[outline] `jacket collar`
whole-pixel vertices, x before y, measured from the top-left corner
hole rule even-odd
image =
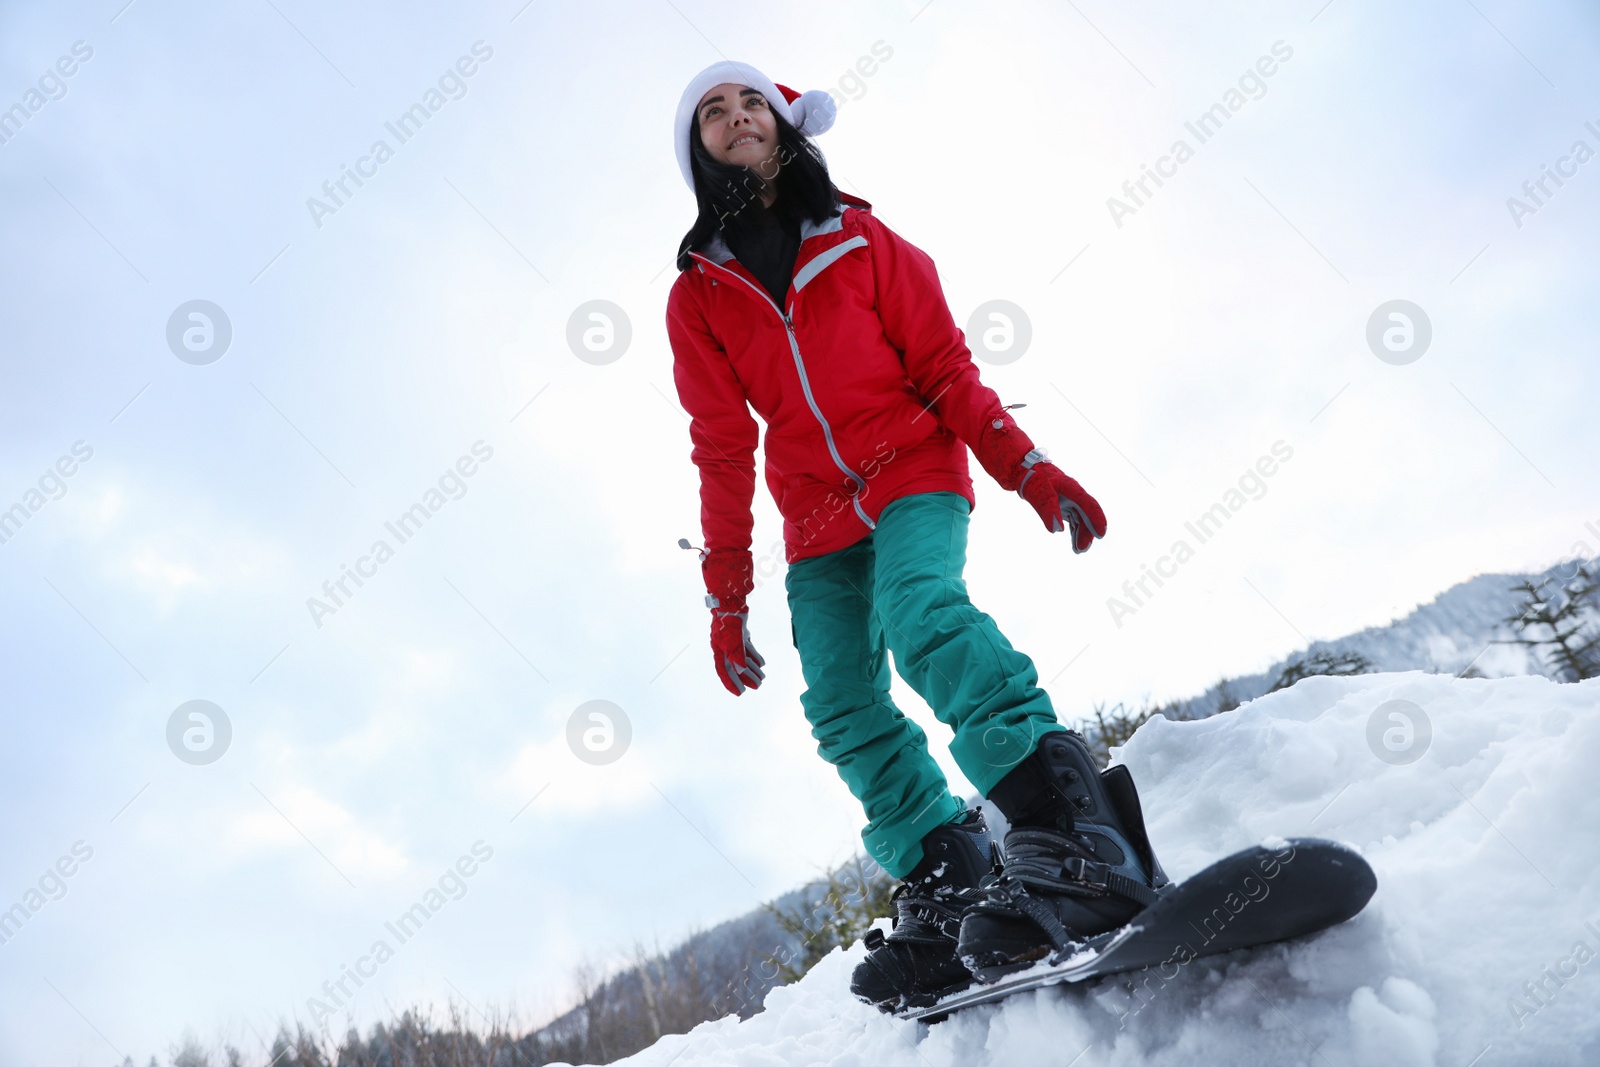
[[[869,202],[842,192],[839,193],[841,208],[839,213],[819,224],[809,219],[802,220],[800,235],[802,245],[812,237],[840,231],[843,225],[843,210],[854,207],[870,210],[871,206]],[[707,243],[704,253],[705,257],[721,267],[734,257],[720,231],[715,232]]]

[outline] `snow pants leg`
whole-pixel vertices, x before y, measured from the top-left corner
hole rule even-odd
[[[1030,658],[1012,647],[991,618],[971,604],[963,578],[970,507],[959,493],[938,492],[909,494],[886,505],[872,534],[847,548],[790,564],[786,579],[793,634],[807,688],[800,699],[821,756],[830,762],[865,809],[868,822],[861,835],[869,855],[897,879],[906,876],[922,857],[921,839],[930,829],[959,817],[965,809],[927,749],[927,735],[892,703],[887,655],[892,650],[896,671],[955,734],[949,747],[957,764],[982,796],[1033,750],[1041,734],[1062,728]]]

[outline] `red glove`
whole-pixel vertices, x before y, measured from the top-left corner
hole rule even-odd
[[[735,696],[742,694],[746,688],[755,689],[764,681],[764,660],[751,643],[747,627],[748,615],[746,597],[753,588],[753,559],[750,550],[718,549],[704,555],[702,570],[708,592],[706,603],[713,610],[710,636],[715,670],[724,685]]]
[[[1073,552],[1080,554],[1089,548],[1095,538],[1103,537],[1106,529],[1106,519],[1099,503],[1078,484],[1047,459],[1041,450],[1038,460],[1032,464],[1018,493],[1033,506],[1051,532],[1060,532],[1066,524],[1071,526]]]
[[[1105,515],[1097,501],[1074,480],[1049,461],[1044,451],[1035,449],[1032,442],[1009,415],[1003,410],[984,424],[982,437],[974,451],[982,466],[1005,490],[1017,492],[1035,509],[1049,532],[1059,532],[1070,525],[1072,529],[1072,546],[1075,553],[1086,552],[1096,538],[1104,536],[1107,526]]]

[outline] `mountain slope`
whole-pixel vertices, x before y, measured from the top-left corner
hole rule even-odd
[[[1524,580],[1561,582],[1572,575],[1572,565],[1559,564],[1537,574],[1508,573],[1480,575],[1457,584],[1401,618],[1336,639],[1313,642],[1307,648],[1273,664],[1266,672],[1226,679],[1191,700],[1181,702],[1195,718],[1212,714],[1233,702],[1253,699],[1267,692],[1284,668],[1296,659],[1319,653],[1358,652],[1378,671],[1422,671],[1492,677],[1523,675],[1549,676],[1546,665],[1523,646],[1507,643],[1516,635],[1502,620],[1519,610],[1519,598],[1512,588]],[[1590,564],[1600,565],[1600,556]]]
[[[1525,648],[1508,642],[1514,635],[1502,620],[1517,610],[1519,598],[1512,588],[1524,579],[1562,581],[1573,573],[1570,565],[1556,565],[1539,574],[1487,574],[1464,581],[1398,619],[1333,640],[1317,642],[1257,674],[1227,679],[1173,708],[1196,720],[1263,696],[1290,662],[1318,653],[1358,652],[1380,672],[1424,671],[1437,674],[1498,677],[1545,674],[1544,665]],[[703,1009],[686,1005],[689,1020],[732,1011],[748,1018],[776,984],[773,969],[760,962],[774,953],[790,959],[799,953],[799,939],[779,929],[769,913],[758,909],[691,937],[661,959],[656,984],[669,987],[682,983],[692,960],[704,978],[719,977],[728,987]],[[579,1006],[529,1036],[545,1050],[584,1048],[585,1007]],[[626,1016],[643,996],[637,967],[616,974],[595,1008],[602,1012],[614,1005]],[[818,900],[821,884],[815,881],[780,898],[777,905],[793,911],[803,900]],[[971,797],[968,804],[982,807],[997,832],[1004,832],[1004,817],[979,797]],[[1225,850],[1217,840],[1201,839],[1199,866]],[[623,1047],[641,1048],[660,1029],[642,1035]],[[1142,738],[1167,727],[1157,724],[1140,733]],[[772,993],[781,1002],[786,993]]]
[[[1600,754],[1600,680],[1562,686],[1543,678],[1469,679],[1409,672],[1307,680],[1220,716],[1185,723],[1153,718],[1118,754],[1140,782],[1154,845],[1169,873],[1182,878],[1224,853],[1275,836],[1316,835],[1343,841],[1361,850],[1378,872],[1379,891],[1362,915],[1311,939],[1192,963],[1138,997],[1115,978],[1083,988],[1041,990],[927,1026],[898,1022],[854,1001],[847,989],[848,974],[865,949],[836,950],[801,981],[768,994],[765,1011],[743,1022],[732,1016],[669,1038],[623,1062],[639,1067],[872,1063],[875,1067],[967,1065],[1327,1064],[1336,1065],[1593,1064],[1600,1055],[1600,798],[1589,781]],[[1431,724],[1431,737],[1416,730],[1411,751],[1397,753],[1370,739],[1370,721],[1392,700],[1410,701]]]

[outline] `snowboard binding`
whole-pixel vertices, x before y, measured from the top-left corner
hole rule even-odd
[[[980,810],[970,809],[959,821],[934,828],[922,839],[923,859],[894,890],[891,899],[896,911],[889,935],[874,927],[863,938],[869,953],[852,974],[851,992],[889,1014],[928,1005],[972,985],[972,975],[958,957],[956,947],[964,916],[983,899],[980,886],[994,879],[999,869],[995,843]]]
[[[981,900],[967,910],[958,937],[957,955],[979,983],[991,983],[1048,957],[1054,964],[1072,957],[1093,939],[1123,926],[1155,901],[1169,881],[1151,849],[1132,775],[1121,765],[1100,772],[1081,735],[1069,730],[1046,733],[1033,753],[1009,772],[988,796],[1013,824],[1004,839],[1002,873],[981,889]]]

